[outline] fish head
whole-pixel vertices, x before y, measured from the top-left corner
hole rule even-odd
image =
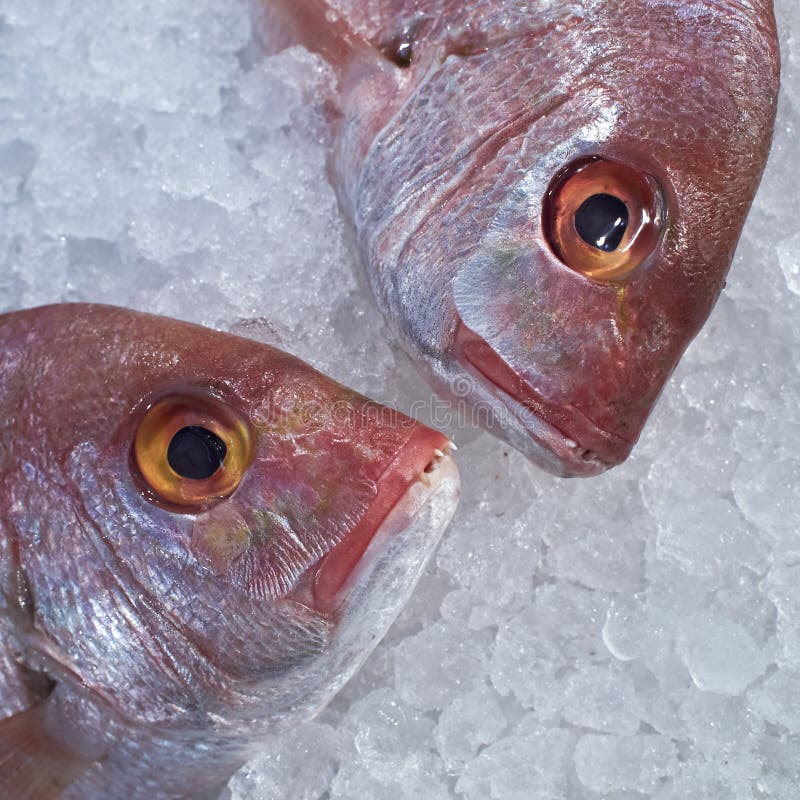
[[[457,362],[503,400],[503,409],[524,432],[515,438],[554,471],[564,474],[593,474],[623,461],[628,455],[669,375],[709,314],[722,289],[741,229],[765,163],[775,107],[775,52],[755,19],[732,8],[723,14],[711,5],[652,3],[643,16],[637,46],[604,52],[545,116],[534,121],[530,132],[549,147],[523,171],[480,246],[454,276],[454,300],[459,319],[454,352]]]
[[[70,305],[19,312],[6,336],[34,351],[26,367],[22,439],[38,430],[35,447],[11,481],[14,526],[35,614],[31,622],[64,674],[75,676],[75,692],[89,688],[126,719],[186,729],[196,726],[247,738],[314,712],[345,682],[379,640],[404,603],[455,507],[459,481],[446,437],[346,389],[295,358],[263,344],[179,322],[109,307]]]
[[[774,119],[778,81],[777,43],[771,4],[652,1],[645,3],[544,4],[538,22],[504,37],[498,28],[481,46],[461,47],[435,65],[419,65],[427,74],[396,120],[405,130],[385,131],[372,157],[389,153],[393,164],[416,163],[395,185],[407,185],[395,206],[411,234],[390,245],[387,225],[369,242],[372,261],[397,264],[397,275],[385,279],[378,292],[401,320],[412,347],[426,358],[437,382],[478,410],[478,418],[541,465],[560,475],[592,475],[626,459],[672,370],[708,316],[723,287],[741,229],[765,165]],[[404,131],[420,150],[429,140],[436,153],[423,164],[401,155]],[[408,135],[415,116],[425,128]],[[372,196],[367,211],[382,206]]]

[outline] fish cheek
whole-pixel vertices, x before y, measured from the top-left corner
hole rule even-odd
[[[197,561],[216,575],[221,576],[229,573],[233,564],[249,549],[251,542],[251,531],[245,519],[233,504],[222,504],[196,518],[192,528],[190,548]]]
[[[299,503],[302,512],[303,504],[296,495],[289,493],[288,497],[279,497],[262,486],[257,490],[251,485],[235,497],[199,515],[192,524],[189,547],[197,562],[236,592],[258,602],[271,602],[287,596],[295,588],[300,577],[323,553],[315,551],[312,544],[302,541],[313,526],[311,520],[306,521],[303,512],[294,520],[290,507]]]

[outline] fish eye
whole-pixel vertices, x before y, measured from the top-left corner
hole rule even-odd
[[[657,247],[663,225],[663,208],[662,193],[654,178],[630,166],[592,156],[571,164],[558,173],[548,189],[543,208],[543,228],[551,248],[565,265],[577,272],[599,281],[610,281],[625,277],[640,265]]]
[[[133,448],[133,462],[148,494],[155,500],[185,510],[206,508],[210,504],[230,495],[240,483],[251,460],[250,431],[243,419],[232,407],[208,393],[199,392],[173,395],[160,399],[148,409],[136,433]]]

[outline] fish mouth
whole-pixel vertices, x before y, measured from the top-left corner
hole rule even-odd
[[[505,423],[500,421],[506,438],[532,460],[549,471],[563,477],[587,477],[597,475],[625,461],[635,443],[602,429],[580,410],[570,405],[557,405],[544,399],[539,392],[517,374],[488,343],[460,322],[456,337],[456,354],[461,364],[469,369],[475,378],[484,384],[488,383],[492,392],[503,404],[512,417]],[[512,434],[515,427],[524,431],[527,442]]]
[[[367,572],[372,562],[380,557],[387,541],[393,540],[407,529],[433,497],[442,491],[454,493],[453,510],[458,493],[459,480],[457,468],[451,454],[455,447],[442,433],[420,426],[385,470],[378,482],[377,495],[355,527],[328,553],[323,557],[311,571],[311,591],[314,609],[323,614],[333,614],[342,606],[362,573]]]

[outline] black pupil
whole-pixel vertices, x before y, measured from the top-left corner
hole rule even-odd
[[[629,218],[627,207],[619,198],[608,194],[597,194],[590,197],[580,206],[575,214],[575,227],[577,232],[586,243],[604,252],[612,252],[617,249],[622,239],[628,224]]]
[[[227,450],[225,443],[214,433],[204,428],[197,426],[188,426],[181,429],[175,434],[170,442],[167,453],[167,459],[170,466],[181,477],[193,480],[201,480],[209,478],[217,471],[224,461]]]

